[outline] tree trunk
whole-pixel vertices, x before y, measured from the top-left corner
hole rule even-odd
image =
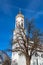
[[[26,56],[26,65],[30,65],[30,59],[31,61],[30,57]]]

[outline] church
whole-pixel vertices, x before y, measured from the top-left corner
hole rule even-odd
[[[21,25],[24,29],[24,16],[21,12],[20,10],[19,12],[15,18],[15,30],[13,32],[13,42],[18,38],[16,37],[22,38],[18,36],[20,35],[18,34],[16,33],[20,33],[20,29],[19,31]],[[24,57],[24,55],[20,55],[16,52],[12,52],[12,61],[11,65],[26,65],[25,55]],[[36,57],[34,54],[32,57],[31,61],[31,65],[43,65],[43,53],[39,53],[38,51],[39,57],[36,53]],[[17,44],[13,44],[12,46],[12,50],[13,49],[17,46],[19,45]]]

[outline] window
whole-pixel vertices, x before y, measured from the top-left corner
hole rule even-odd
[[[21,23],[21,26],[23,26],[23,23]]]
[[[23,19],[20,20],[23,21]]]

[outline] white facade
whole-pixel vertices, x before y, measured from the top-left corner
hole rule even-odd
[[[13,33],[13,43],[17,38],[18,37],[22,39],[19,34],[16,33],[20,33],[19,27],[22,26],[24,29],[24,17],[21,13],[20,11],[18,15],[17,13],[15,25],[15,29]],[[23,55],[20,59],[20,55],[19,57],[18,53],[12,52],[12,65],[14,65],[15,64],[16,65],[17,62],[18,65],[23,65],[21,64],[23,63],[25,63],[25,62],[22,57],[23,57]],[[15,43],[12,47],[13,50],[14,48],[19,46],[17,42],[16,45]],[[14,62],[16,61],[16,63]],[[22,31],[22,30],[21,29],[21,31]],[[22,33],[23,35],[23,32]],[[22,59],[22,62],[21,61]],[[20,63],[20,64],[19,64],[19,63]]]
[[[13,42],[17,39],[18,36],[19,38],[19,34],[16,33],[20,33],[19,27],[22,26],[24,29],[24,16],[20,13],[16,16],[16,20],[15,29],[13,33]],[[16,52],[17,53],[13,52],[12,53],[12,65],[26,65],[26,63],[25,56],[21,55],[21,56]],[[31,65],[43,65],[43,58],[41,58],[40,52],[38,57],[33,56],[31,61]],[[14,47],[19,47],[18,43],[14,44],[13,44],[12,49],[16,48]],[[22,33],[23,35],[23,32]],[[20,38],[21,38],[21,37],[20,36]],[[22,42],[23,42],[23,41],[22,40]]]

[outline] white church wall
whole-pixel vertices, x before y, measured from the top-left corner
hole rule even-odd
[[[26,65],[26,62],[25,57],[26,56],[22,55],[20,57],[19,55],[18,65]]]

